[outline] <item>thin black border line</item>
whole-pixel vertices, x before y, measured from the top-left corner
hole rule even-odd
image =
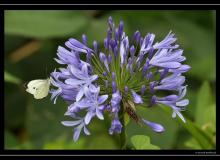
[[[196,154],[196,152],[193,154],[186,153],[186,154],[149,154],[119,154],[121,153],[113,154],[85,154],[87,155],[83,154],[49,154],[45,153],[41,154],[30,154],[32,153],[22,154],[0,154],[0,156],[37,156],[39,157],[44,156],[220,156],[218,153],[217,149],[217,145],[216,148],[213,152],[212,154],[204,153],[206,154]],[[84,5],[78,4],[69,4],[71,5],[80,6],[85,6],[89,5],[94,6],[98,5],[99,6],[104,4],[82,4]],[[153,5],[157,6],[162,4],[143,4],[143,5],[147,6],[148,5]],[[217,14],[216,15],[216,33],[217,31]],[[123,4],[125,6],[129,6],[134,5],[132,4]],[[61,5],[65,6],[67,4],[54,4],[55,6],[57,5]],[[38,6],[42,6],[46,4],[44,4],[35,4]],[[197,5],[200,6],[207,5],[207,4],[201,4]],[[193,5],[191,4],[184,4],[184,6]],[[135,6],[139,6],[142,4],[134,4]],[[3,153],[6,151],[7,153],[7,150],[3,149]],[[53,6],[53,4],[47,4],[45,5],[49,5]],[[115,5],[117,6],[118,4],[110,4],[111,5]],[[15,4],[10,4],[10,6],[13,6]],[[212,9],[216,11],[216,13],[217,13],[217,9]],[[201,152],[205,152],[207,151],[201,150]],[[171,6],[176,5],[171,3]],[[13,153],[13,150],[8,150],[9,152],[12,151]],[[210,7],[210,5],[214,5],[212,4],[208,4]],[[27,150],[21,150],[24,151],[29,151]],[[27,4],[28,5],[32,6],[33,5]],[[165,4],[169,6],[170,4]],[[50,150],[53,151],[57,151],[55,150]],[[17,6],[21,6],[23,5],[19,5]],[[123,5],[121,4],[119,4],[119,5]],[[44,152],[44,150],[41,151]],[[1,5],[4,6],[6,5]],[[217,35],[216,38],[217,40]],[[216,52],[217,54],[217,49]],[[61,151],[63,150],[58,150]],[[34,151],[33,149],[32,151]],[[108,151],[107,149],[106,151]]]
[[[102,5],[106,6],[111,5],[128,6],[140,6],[145,5],[145,6],[149,5],[153,6],[151,5],[160,6],[162,5],[167,6],[176,6],[174,5],[181,6],[187,6],[191,5],[196,6],[213,5],[213,6],[220,5],[220,4],[216,3],[206,4],[205,3],[201,4],[194,4],[196,3],[192,4],[109,4],[111,3],[107,4],[71,4],[65,3],[67,4],[0,4],[2,6],[24,6],[29,5],[33,6],[37,5],[38,6],[49,5],[53,6],[53,5],[57,6],[55,5],[64,5],[62,6],[68,5],[83,6],[89,5],[91,6],[95,6],[99,5],[98,6]]]
[[[46,156],[86,156],[84,157],[91,156],[112,156],[110,157],[119,156],[220,156],[220,155],[204,155],[206,154],[200,155],[183,155],[185,154],[181,155],[171,155],[173,154],[167,155],[151,155],[153,154],[145,155],[136,155],[122,154],[116,155],[110,154],[106,155],[108,154],[104,154],[100,155],[102,154],[96,155],[95,154],[89,155],[90,154],[84,155],[79,154],[65,155],[52,155],[54,154],[46,155],[38,155],[34,154],[26,155],[25,154],[21,155],[17,155],[13,154],[15,155],[4,154],[0,154],[0,156],[13,156],[11,157],[16,156],[39,156],[37,157]]]

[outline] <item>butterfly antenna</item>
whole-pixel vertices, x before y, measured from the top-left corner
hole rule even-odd
[[[28,82],[24,82],[26,83],[23,83],[23,86],[26,90]]]

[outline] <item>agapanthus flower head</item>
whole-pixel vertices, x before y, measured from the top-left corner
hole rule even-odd
[[[185,77],[181,75],[189,70],[190,66],[181,63],[186,59],[183,55],[183,49],[178,49],[179,45],[175,43],[177,39],[171,31],[168,34],[164,39],[159,42],[155,42],[155,34],[149,33],[142,37],[139,31],[134,32],[133,36],[130,40],[124,31],[124,24],[121,20],[118,26],[114,23],[112,17],[109,17],[108,22],[107,35],[102,42],[104,44],[99,44],[94,40],[92,44],[88,44],[86,35],[82,34],[82,42],[75,39],[71,38],[65,42],[66,48],[58,46],[56,61],[64,67],[51,73],[51,83],[53,87],[50,92],[52,93],[51,99],[55,101],[60,96],[68,105],[65,115],[71,117],[73,121],[63,121],[62,125],[74,127],[73,138],[75,142],[79,137],[82,129],[86,135],[91,135],[87,127],[91,122],[93,118],[97,118],[101,120],[105,119],[104,112],[111,118],[111,126],[109,126],[109,134],[120,134],[123,127],[119,117],[126,113],[130,116],[130,118],[139,124],[147,126],[156,132],[161,132],[165,131],[164,127],[160,124],[151,121],[146,117],[140,117],[137,112],[138,107],[146,107],[158,104],[162,104],[170,108],[173,112],[172,116],[173,118],[177,116],[186,122],[181,112],[189,102],[187,99],[183,99],[186,93]],[[164,95],[163,97],[158,95]]]

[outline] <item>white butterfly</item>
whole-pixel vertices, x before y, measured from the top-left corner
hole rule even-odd
[[[27,85],[27,87],[26,91],[30,93],[31,94],[33,94],[35,99],[41,99],[47,96],[49,92],[50,83],[50,79],[49,78],[47,79],[39,79],[30,81]]]

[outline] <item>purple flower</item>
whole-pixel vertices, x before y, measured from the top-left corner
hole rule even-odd
[[[122,125],[120,121],[119,122],[118,118],[115,118],[112,120],[111,127],[109,130],[109,134],[111,135],[115,133],[119,134],[120,132],[121,134]]]
[[[181,64],[180,62],[181,62],[185,60],[185,57],[181,56],[183,52],[183,50],[170,51],[167,49],[161,49],[163,50],[158,50],[157,52],[150,61],[149,64],[151,64],[151,65],[160,67],[173,69],[178,68],[182,65]]]
[[[170,72],[177,73],[183,73],[187,72],[190,68],[190,66],[188,65],[182,65],[178,68],[174,69],[170,69]]]
[[[136,31],[133,36],[133,39],[134,43],[138,44],[140,40],[140,36],[141,36],[139,31]]]
[[[150,33],[146,35],[141,46],[140,52],[144,52],[144,54],[148,52],[151,48],[155,37],[155,35],[151,33]]]
[[[112,80],[115,80],[115,73],[113,71],[111,75]]]
[[[112,17],[109,17],[107,31],[101,47],[97,43],[94,39],[92,44],[88,44],[86,35],[82,34],[82,43],[74,38],[69,39],[64,43],[69,49],[59,46],[57,50],[57,57],[55,61],[64,66],[56,70],[56,69],[50,74],[51,90],[50,88],[51,98],[55,104],[59,96],[67,103],[67,110],[65,114],[70,117],[73,121],[63,121],[62,125],[74,127],[73,140],[77,141],[83,128],[85,135],[91,135],[86,126],[90,124],[91,120],[96,117],[100,120],[105,120],[103,115],[106,110],[111,120],[111,126],[108,133],[111,135],[115,133],[120,134],[123,126],[119,119],[126,112],[130,118],[137,123],[142,122],[151,128],[154,132],[161,132],[166,131],[162,125],[143,119],[136,111],[137,104],[141,104],[145,106],[151,106],[159,104],[163,104],[171,108],[173,112],[172,117],[178,116],[185,122],[181,113],[189,103],[188,99],[183,99],[186,93],[185,76],[182,75],[189,70],[190,66],[181,63],[187,59],[183,55],[183,51],[176,43],[176,39],[173,33],[169,32],[167,36],[161,41],[155,43],[156,35],[152,33],[148,33],[143,35],[137,30],[133,35],[131,41],[124,31],[124,24],[122,20],[117,27],[114,23]],[[165,97],[158,97],[161,92],[165,93]],[[93,49],[87,47],[91,45]]]
[[[120,57],[121,65],[124,64],[125,59],[129,46],[129,44],[128,37],[124,38],[121,42],[120,47]]]
[[[139,104],[143,103],[141,96],[137,94],[134,90],[131,90],[131,91],[133,98],[134,103]]]
[[[84,45],[87,45],[87,39],[85,34],[83,34],[82,37],[82,41]]]
[[[102,62],[103,62],[108,72],[109,72],[108,60],[107,59],[104,53],[100,52],[99,57],[101,61]]]
[[[154,89],[159,90],[179,90],[179,89],[185,81],[185,77],[180,75],[181,74],[173,74],[161,80],[161,82],[156,86],[154,86]]]
[[[94,52],[97,53],[98,51],[98,45],[96,41],[93,41]]]
[[[126,85],[124,88],[125,95],[129,94],[128,93],[128,87]]]
[[[112,93],[115,93],[117,89],[116,82],[114,81],[112,81]]]
[[[135,52],[135,48],[133,44],[130,48],[130,54],[133,59]]]
[[[83,44],[75,39],[74,38],[70,38],[69,41],[68,41],[64,44],[69,48],[73,50],[73,51],[80,52],[84,53],[93,52],[93,50],[89,48],[84,44]]]
[[[147,59],[143,67],[142,73],[143,77],[146,73],[148,69],[149,65],[149,63],[148,59]]]
[[[79,91],[76,96],[76,101],[78,101],[82,98],[85,93],[85,89],[89,86],[94,84],[91,83],[96,80],[98,77],[99,76],[95,75],[90,76],[88,73],[88,69],[86,65],[83,65],[81,70],[78,69],[73,66],[70,66],[70,71],[75,78],[69,78],[65,80],[65,83],[71,86],[76,87],[80,87]]]
[[[110,16],[108,19],[108,24],[111,30],[112,30],[114,26],[112,17]]]
[[[169,69],[167,68],[163,69],[162,70],[160,73],[160,79],[161,81],[164,77],[165,79],[165,77],[168,73]]]
[[[112,107],[112,111],[110,112],[117,113],[119,111],[120,107],[120,103],[122,98],[119,92],[120,91],[116,91],[116,92],[112,94],[112,97],[110,103]]]
[[[85,88],[85,98],[83,99],[78,103],[75,105],[77,106],[81,109],[83,109],[87,108],[87,113],[85,117],[85,123],[86,125],[89,124],[90,120],[95,116],[102,120],[104,119],[102,111],[104,107],[105,107],[103,103],[108,99],[108,95],[103,95],[99,96],[100,88],[99,86],[98,88],[96,88],[91,91],[91,89],[87,88]]]
[[[61,123],[65,126],[69,127],[73,127],[74,126],[75,128],[74,129],[73,140],[76,142],[78,139],[80,135],[82,128],[83,130],[86,135],[90,135],[90,133],[88,129],[87,130],[86,126],[84,122],[84,119],[80,117],[81,118],[73,116],[74,117],[78,119],[79,120],[73,121],[62,121]],[[77,127],[75,127],[76,125]]]
[[[185,109],[185,106],[189,104],[189,100],[187,99],[182,100],[183,96],[184,97],[186,93],[186,87],[188,86],[183,86],[185,87],[181,87],[179,91],[179,95],[178,96],[176,95],[171,95],[161,98],[156,98],[158,99],[154,102],[166,105],[172,108],[173,112],[173,113],[172,117],[175,118],[177,114],[180,117],[183,122],[185,122],[185,120],[181,113],[179,112]]]
[[[141,95],[144,95],[145,89],[146,91],[146,87],[147,86],[143,85],[141,87],[140,93],[141,91]]]
[[[57,51],[59,52],[57,54],[59,59],[55,59],[57,58],[54,59],[60,64],[68,64],[75,65],[75,66],[79,65],[80,61],[76,55],[76,54],[78,54],[73,51],[71,52],[60,46],[59,46]]]
[[[158,49],[167,48],[165,49],[170,48],[168,49],[172,48],[176,48],[180,45],[176,45],[172,46],[170,45],[173,44],[176,40],[176,38],[175,38],[173,33],[170,31],[166,37],[160,42],[158,44],[158,42],[152,46],[154,47],[152,48]]]
[[[150,127],[153,131],[157,132],[161,132],[165,131],[164,127],[161,125],[153,122],[147,121],[149,120],[142,119],[142,120],[144,123],[145,124]]]
[[[121,39],[123,35],[123,31],[124,25],[123,21],[120,21],[118,29],[118,31],[120,39]]]
[[[52,101],[54,98],[54,104],[55,104],[58,97],[59,96],[61,96],[64,100],[69,101],[73,101],[75,98],[79,90],[79,88],[78,87],[74,87],[66,84],[61,81],[60,79],[61,79],[66,76],[64,70],[61,70],[61,73],[55,71],[51,73],[51,77],[50,80],[52,85],[58,88],[56,89],[51,89],[50,92],[52,94],[51,99]]]

